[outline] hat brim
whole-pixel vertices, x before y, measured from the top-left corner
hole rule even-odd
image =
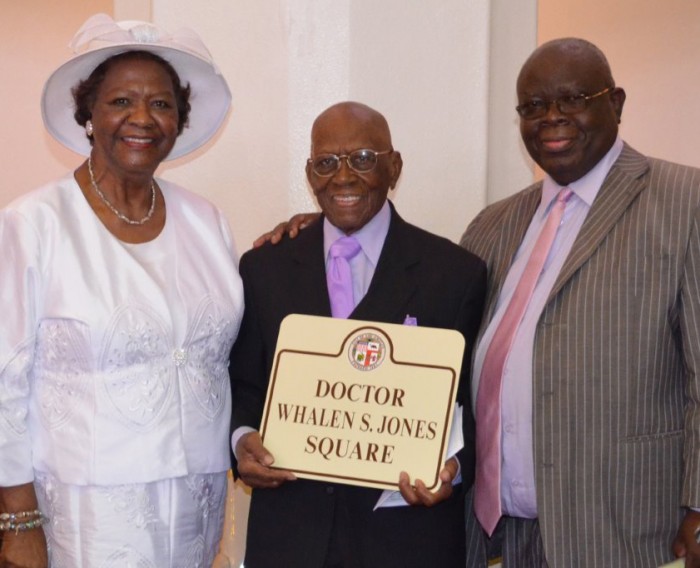
[[[68,148],[87,157],[92,149],[84,129],[74,119],[75,105],[71,90],[81,81],[85,80],[98,65],[112,56],[129,51],[145,51],[154,53],[170,63],[177,73],[183,85],[189,84],[191,89],[190,100],[191,109],[188,121],[166,160],[170,160],[186,155],[206,143],[217,131],[226,117],[231,104],[231,93],[223,76],[208,62],[184,51],[146,43],[115,45],[98,49],[76,56],[55,70],[45,84],[42,96],[42,115],[45,126],[53,137]]]

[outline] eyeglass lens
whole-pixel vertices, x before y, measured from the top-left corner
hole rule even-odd
[[[550,105],[555,104],[559,112],[566,114],[574,114],[584,111],[591,100],[595,99],[613,90],[613,87],[609,87],[592,95],[587,95],[583,94],[563,96],[549,101],[539,100],[533,100],[518,106],[516,109],[523,118],[530,119],[538,118],[544,116],[548,112]]]
[[[371,171],[375,166],[377,162],[377,152],[365,149],[361,149],[352,152],[349,154],[340,156],[332,154],[319,155],[312,160],[312,165],[315,172],[320,175],[329,175],[335,173],[340,167],[340,159],[346,159],[349,167],[353,170],[360,173],[365,173]]]
[[[586,107],[586,99],[582,96],[566,96],[550,101],[531,101],[519,107],[520,115],[526,118],[533,118],[542,116],[546,114],[551,104],[555,104],[560,112],[566,114],[571,114],[583,111]]]

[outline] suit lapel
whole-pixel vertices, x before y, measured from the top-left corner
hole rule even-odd
[[[390,203],[392,211],[390,226],[376,269],[369,288],[365,296],[357,306],[350,317],[354,319],[365,319],[381,321],[392,323],[401,323],[406,315],[406,307],[417,286],[412,268],[420,262],[418,255],[414,252],[411,242],[409,225],[401,218]]]
[[[298,302],[296,312],[310,315],[331,316],[330,300],[328,294],[326,280],[325,261],[323,253],[323,217],[318,221],[308,228],[300,232],[293,243],[295,245],[292,253],[294,273],[290,275],[290,281],[284,284],[294,288],[295,292],[294,296]]]
[[[503,224],[504,230],[500,230],[497,243],[493,247],[492,263],[489,267],[489,281],[498,285],[488,287],[486,303],[487,308],[486,321],[490,321],[494,311],[508,272],[539,204],[541,199],[542,182],[538,182],[524,191],[511,205],[505,213]]]
[[[650,169],[646,158],[625,144],[622,153],[609,172],[598,194],[549,295],[549,301],[553,298],[584,263],[588,260],[638,195],[646,186],[647,181],[644,174]]]

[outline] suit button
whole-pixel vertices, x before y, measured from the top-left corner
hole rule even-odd
[[[330,495],[334,494],[334,487],[330,486],[326,487],[326,492],[329,496]]]

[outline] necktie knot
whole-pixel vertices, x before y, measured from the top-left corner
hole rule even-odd
[[[329,251],[330,255],[334,259],[338,258],[351,259],[358,254],[361,249],[361,246],[355,238],[351,236],[346,236],[338,239],[331,244]]]
[[[573,191],[568,188],[562,188],[557,195],[557,202],[566,204],[569,200],[573,194]]]

